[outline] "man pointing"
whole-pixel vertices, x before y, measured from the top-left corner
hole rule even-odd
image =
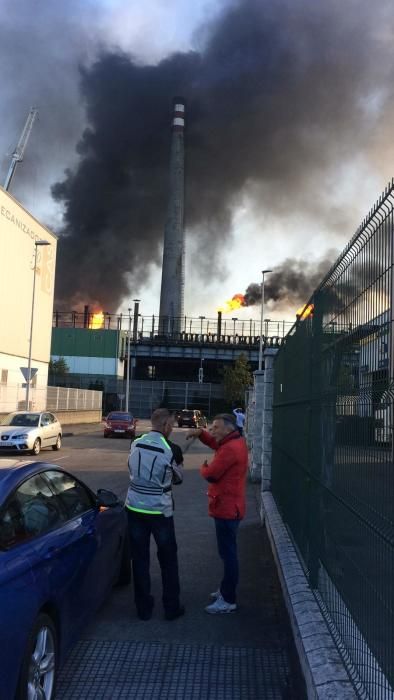
[[[186,439],[198,437],[202,443],[216,451],[211,463],[204,462],[200,470],[201,475],[209,482],[208,495],[209,515],[214,518],[218,550],[224,566],[223,578],[219,589],[211,595],[213,602],[205,608],[206,612],[213,614],[234,612],[237,608],[236,599],[236,588],[238,583],[239,573],[237,550],[237,533],[239,524],[245,513],[245,484],[248,461],[247,447],[236,426],[235,416],[230,414],[219,414],[214,418],[210,432],[200,429],[192,429],[186,434]]]

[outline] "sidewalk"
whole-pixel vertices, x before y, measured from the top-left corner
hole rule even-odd
[[[239,609],[231,615],[209,616],[203,611],[209,600],[209,592],[216,589],[220,581],[221,564],[216,551],[213,522],[207,515],[206,484],[199,475],[198,467],[210,451],[198,442],[187,452],[185,482],[175,492],[176,507],[175,516],[179,553],[182,600],[186,608],[186,616],[172,622],[164,622],[161,601],[160,573],[152,544],[152,587],[156,603],[152,620],[141,622],[135,615],[132,586],[114,590],[112,596],[75,648],[60,676],[57,696],[58,700],[113,700],[124,698],[163,700],[296,700],[303,700],[305,693],[267,534],[261,526],[258,511],[258,486],[248,483],[248,511],[239,531],[240,566]],[[181,442],[179,432],[173,439]]]

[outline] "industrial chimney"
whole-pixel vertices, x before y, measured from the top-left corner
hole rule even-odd
[[[170,188],[169,203],[164,235],[163,263],[160,302],[160,333],[179,332],[184,312],[184,259],[185,255],[184,246],[184,140],[185,102],[183,98],[175,97],[174,102],[170,164]]]

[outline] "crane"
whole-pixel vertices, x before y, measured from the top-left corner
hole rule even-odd
[[[5,180],[4,189],[8,191],[18,163],[22,161],[27,142],[29,138],[34,122],[38,114],[38,110],[32,107],[29,113],[21,135],[17,145],[12,155],[11,163]]]

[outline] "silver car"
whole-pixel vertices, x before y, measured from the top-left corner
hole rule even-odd
[[[62,434],[62,429],[58,420],[54,414],[47,412],[18,411],[10,414],[3,419],[0,423],[0,452],[4,451],[30,452],[34,455],[38,455],[41,449],[47,447],[51,446],[53,450],[58,450],[61,448]]]

